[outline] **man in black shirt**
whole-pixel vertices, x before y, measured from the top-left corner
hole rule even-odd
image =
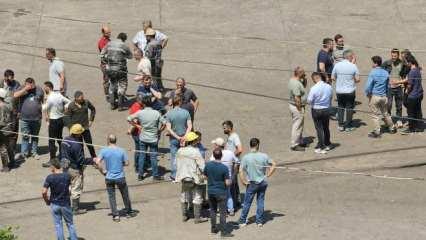
[[[51,207],[52,214],[56,231],[57,239],[65,239],[64,234],[62,220],[63,218],[68,229],[69,235],[69,239],[74,240],[78,239],[75,227],[73,223],[73,216],[70,204],[70,194],[69,187],[71,182],[71,178],[69,174],[62,171],[60,163],[57,159],[52,159],[51,162],[51,167],[50,167],[52,174],[48,175],[44,183],[42,191],[42,196],[46,204]],[[50,198],[48,195],[48,191],[50,188]]]
[[[332,53],[334,47],[334,43],[332,39],[330,38],[327,38],[323,39],[323,45],[322,49],[318,52],[317,59],[317,72],[321,73],[322,75],[322,79],[324,82],[331,83],[331,75],[333,68],[334,63]]]
[[[86,100],[84,97],[83,92],[77,90],[74,95],[75,100],[69,104],[66,114],[69,119],[68,127],[70,128],[75,124],[80,124],[84,128],[84,132],[82,133],[83,139],[86,144],[92,144],[92,138],[90,128],[95,118],[96,110],[89,100]],[[96,153],[94,147],[91,145],[86,145],[89,151],[92,158],[96,157]],[[89,114],[89,109],[90,111],[90,117]]]
[[[199,103],[199,101],[197,97],[194,92],[190,89],[186,88],[186,82],[184,78],[180,77],[179,76],[176,80],[176,89],[172,91],[171,91],[168,102],[170,109],[174,107],[173,106],[172,102],[175,96],[179,95],[182,99],[182,103],[181,107],[189,112],[191,117],[192,122],[194,122],[194,117],[195,113],[198,109]]]

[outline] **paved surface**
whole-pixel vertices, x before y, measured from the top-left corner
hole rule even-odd
[[[222,134],[220,123],[226,119],[232,119],[246,146],[250,136],[258,136],[262,142],[262,150],[270,154],[282,165],[332,171],[362,171],[375,174],[408,177],[426,177],[424,153],[426,136],[422,133],[413,136],[385,135],[381,140],[370,140],[366,136],[372,124],[368,115],[358,112],[354,117],[364,123],[353,133],[337,133],[335,121],[331,124],[332,141],[341,145],[325,156],[316,156],[311,148],[305,153],[291,153],[288,149],[290,131],[287,104],[278,98],[287,98],[287,82],[290,75],[286,70],[301,65],[313,71],[316,55],[322,38],[339,32],[345,36],[347,44],[355,46],[360,71],[366,75],[370,67],[370,57],[376,54],[387,56],[389,51],[370,47],[423,49],[425,9],[421,1],[354,1],[344,0],[316,1],[312,0],[278,1],[129,1],[2,0],[0,4],[0,50],[2,54],[0,69],[11,68],[15,70],[17,79],[33,76],[39,84],[48,79],[47,60],[30,55],[44,56],[44,47],[56,47],[60,58],[93,66],[99,63],[96,45],[102,23],[111,22],[114,37],[121,31],[129,33],[130,37],[140,29],[142,19],[152,19],[154,26],[169,35],[170,39],[165,55],[164,77],[171,79],[182,76],[195,85],[190,86],[198,95],[201,101],[200,111],[196,117],[196,125],[204,134],[204,143]],[[425,182],[388,180],[367,177],[314,174],[279,170],[270,181],[266,205],[268,221],[262,230],[250,224],[247,228],[232,231],[237,239],[426,239]],[[75,218],[78,234],[86,239],[208,239],[209,224],[180,223],[178,207],[178,185],[166,183],[151,184],[149,179],[142,183],[137,182],[131,167],[126,171],[134,207],[141,212],[137,217],[117,224],[111,221],[103,179],[97,172],[90,168],[86,172],[86,191],[82,198],[93,211]],[[41,167],[41,161],[31,160],[10,173],[0,175],[0,224],[19,225],[18,235],[23,239],[53,239],[54,231],[49,210],[39,197],[42,181],[49,171]],[[110,111],[102,96],[99,69],[65,63],[71,93],[80,88],[96,106],[98,113],[93,129],[95,143],[104,145],[106,133],[112,132],[118,135],[120,145],[130,148],[133,144],[125,133],[127,126],[124,113]],[[306,136],[315,136],[314,129],[308,111],[306,122]],[[368,110],[365,99],[358,90],[359,109]],[[420,63],[426,62],[426,53],[415,53]],[[132,83],[129,87],[129,93],[134,93],[136,86]],[[47,136],[46,126],[42,127],[41,135]],[[41,140],[42,150],[46,150],[46,140]],[[168,166],[167,155],[162,161],[162,165]],[[131,60],[130,69],[135,69],[136,63]],[[166,86],[173,87],[173,82],[166,82]],[[222,88],[241,92],[223,91]],[[161,143],[167,147],[167,139]]]

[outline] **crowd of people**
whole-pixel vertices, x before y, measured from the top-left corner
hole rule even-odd
[[[323,46],[317,56],[317,71],[311,74],[311,78],[314,84],[308,92],[307,88],[307,79],[305,71],[302,67],[296,67],[291,78],[288,83],[289,99],[289,108],[292,119],[292,125],[290,149],[294,151],[305,151],[308,144],[303,136],[305,107],[310,106],[312,117],[317,134],[318,142],[314,149],[315,153],[325,154],[333,148],[330,138],[330,130],[329,125],[330,119],[337,119],[339,132],[349,132],[356,129],[353,119],[353,115],[356,111],[356,91],[357,85],[360,81],[360,74],[356,62],[356,57],[354,51],[344,45],[344,37],[338,33],[334,38],[326,38],[322,41]],[[372,56],[371,61],[372,69],[368,75],[364,88],[364,92],[370,109],[374,128],[367,136],[373,138],[380,138],[384,132],[395,134],[402,127],[401,134],[406,135],[417,132],[423,132],[423,118],[421,104],[423,96],[421,69],[414,55],[407,49],[401,51],[395,48],[390,50],[390,59],[385,61],[379,56]],[[337,106],[332,106],[334,91],[337,99]],[[402,115],[402,106],[406,106],[407,118]],[[395,115],[391,116],[393,108],[395,108]],[[380,120],[385,121],[383,129]]]

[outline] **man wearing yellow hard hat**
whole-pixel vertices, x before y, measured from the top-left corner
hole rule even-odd
[[[196,224],[207,221],[207,219],[201,217],[202,199],[202,195],[204,180],[203,172],[205,164],[204,160],[198,148],[195,147],[198,142],[198,135],[194,132],[189,132],[185,137],[185,147],[180,148],[177,152],[176,157],[177,170],[176,175],[176,181],[181,183],[181,204],[183,221],[188,221],[190,213],[188,213],[189,201],[191,199],[194,206],[194,223]]]

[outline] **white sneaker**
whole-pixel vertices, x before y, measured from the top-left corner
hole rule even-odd
[[[328,152],[329,151],[332,149],[330,146],[327,146],[323,149]]]
[[[320,154],[326,154],[327,152],[328,151],[318,148],[314,150],[315,153]]]

